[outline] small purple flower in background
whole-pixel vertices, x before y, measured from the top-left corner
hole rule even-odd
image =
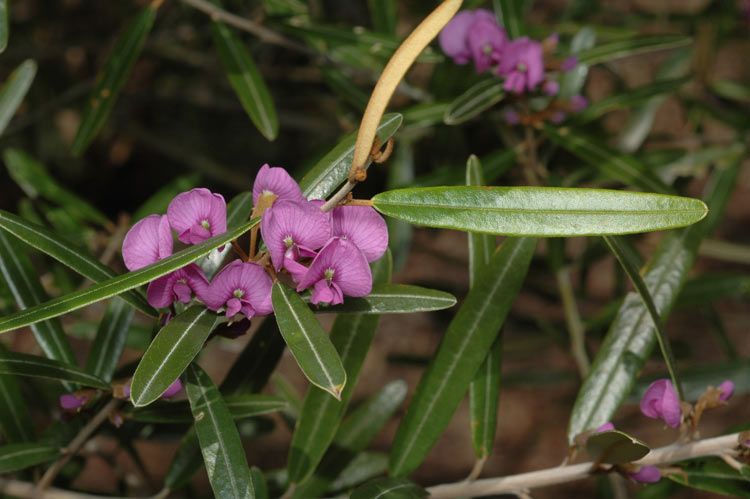
[[[60,395],[59,400],[59,404],[62,409],[67,412],[79,412],[86,404],[89,400],[91,396],[84,394],[75,392],[71,393]]]
[[[679,398],[670,380],[664,379],[653,382],[647,389],[640,403],[641,412],[646,416],[653,419],[661,419],[670,427],[675,428],[679,426],[681,422],[682,414]]]
[[[497,64],[503,49],[507,42],[507,36],[505,32],[499,25],[494,15],[487,10],[481,10],[476,12],[474,21],[469,30],[467,38],[468,44],[475,66],[477,73],[482,73],[486,71]]]
[[[197,188],[177,195],[168,206],[167,214],[171,227],[177,232],[179,241],[188,244],[198,244],[214,236],[222,234],[227,230],[226,215],[226,204],[224,198],[219,194],[215,194],[204,188]]]
[[[720,400],[725,402],[729,400],[733,396],[735,389],[735,384],[730,380],[725,380],[718,386],[718,390],[721,392],[719,396]]]
[[[502,53],[498,70],[499,74],[505,77],[504,89],[517,94],[533,90],[544,80],[544,69],[543,52],[541,44],[526,37],[521,37],[506,44]]]
[[[471,51],[468,45],[468,34],[475,18],[475,12],[471,11],[462,11],[452,18],[450,22],[446,25],[439,35],[439,43],[444,53],[452,59],[457,64],[462,65],[468,63],[471,58]]]
[[[576,95],[571,98],[569,102],[570,110],[575,113],[578,113],[584,110],[588,105],[588,100],[584,96],[580,95]]]
[[[284,168],[276,167],[271,167],[267,164],[264,164],[259,171],[255,179],[253,186],[253,204],[257,206],[262,195],[275,196],[275,200],[286,200],[304,202],[305,198],[298,184],[292,178]]]
[[[629,473],[629,477],[636,481],[641,483],[645,483],[649,484],[658,482],[661,478],[661,473],[659,469],[654,466],[647,465],[645,466],[641,466],[639,470],[633,473]]]
[[[599,433],[604,432],[611,431],[615,430],[615,425],[611,422],[607,422],[598,427],[595,431],[595,433]]]
[[[149,285],[147,291],[147,299],[149,304],[156,308],[165,308],[170,306],[173,302],[178,301],[182,303],[189,303],[194,296],[203,301],[209,284],[200,267],[194,264],[191,264],[176,271],[152,281]]]
[[[164,391],[160,397],[163,399],[169,399],[175,396],[183,389],[183,385],[180,379],[177,379]]]
[[[341,206],[333,209],[331,221],[332,236],[349,240],[355,244],[370,263],[382,257],[388,246],[388,230],[385,221],[371,206]]]
[[[214,277],[205,296],[204,301],[210,309],[217,311],[224,307],[227,318],[231,318],[241,312],[247,319],[257,315],[266,315],[272,312],[271,295],[272,280],[260,265],[253,263],[236,260],[225,267]]]
[[[172,254],[173,248],[173,239],[167,216],[150,215],[136,223],[128,232],[123,241],[122,252],[125,265],[131,272],[152,264]]]
[[[313,286],[312,300],[313,304],[325,303],[334,305],[343,303],[343,296],[360,297],[368,295],[372,288],[372,274],[366,258],[360,249],[352,242],[346,239],[338,238],[332,238],[320,251],[313,261],[309,269],[299,283],[297,290],[299,292]]]

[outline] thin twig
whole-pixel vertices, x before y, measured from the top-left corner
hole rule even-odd
[[[57,475],[67,463],[80,449],[88,440],[94,432],[98,429],[100,425],[106,421],[111,413],[121,404],[121,400],[112,399],[86,424],[64,450],[64,455],[49,468],[48,468],[37,485],[37,491],[41,493],[53,482]]]
[[[0,478],[0,493],[8,496],[35,499],[127,499],[108,495],[106,496],[89,494],[52,488],[41,491],[32,483],[8,479]]]
[[[574,465],[558,467],[499,478],[482,479],[471,482],[465,481],[435,486],[428,488],[431,498],[475,497],[480,496],[496,495],[560,484],[583,479],[591,476],[594,463],[589,462]],[[692,458],[714,456],[730,455],[734,452],[738,445],[740,433],[727,435],[685,444],[677,444],[653,450],[644,458],[633,464],[640,465],[666,465]]]

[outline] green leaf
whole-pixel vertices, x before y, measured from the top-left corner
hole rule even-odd
[[[30,198],[35,199],[39,197],[58,204],[69,214],[80,220],[91,222],[106,226],[110,223],[107,217],[92,205],[63,187],[49,174],[44,166],[28,154],[21,150],[13,148],[4,150],[3,157],[9,173],[14,180]]]
[[[255,219],[223,234],[212,238],[198,245],[192,246],[180,251],[169,257],[147,267],[97,283],[89,288],[54,299],[42,304],[5,317],[0,318],[0,333],[20,328],[70,312],[99,301],[121,294],[169,273],[197,260],[215,248],[223,245],[240,236],[257,224],[259,220]]]
[[[12,234],[34,248],[52,257],[81,275],[97,283],[118,277],[116,273],[91,256],[84,249],[69,243],[58,235],[42,226],[27,221],[22,218],[0,209],[0,228]],[[149,316],[156,317],[157,313],[148,303],[142,293],[138,291],[130,291],[123,293],[122,298]]]
[[[111,381],[126,343],[133,315],[133,309],[126,304],[122,299],[116,298],[111,301],[99,326],[92,346],[87,358],[86,371],[107,381]]]
[[[296,425],[290,448],[287,466],[289,483],[299,483],[312,474],[333,440],[357,382],[360,371],[375,334],[379,320],[379,316],[357,314],[349,316],[344,315],[337,317],[331,329],[330,340],[339,355],[346,373],[347,383],[339,401],[331,398],[328,393],[313,386],[308,391],[303,403]],[[373,272],[376,282],[389,282],[391,277],[390,259],[386,257],[375,263]]]
[[[451,322],[429,367],[420,381],[406,415],[399,426],[391,452],[391,473],[395,476],[403,476],[417,468],[442,433],[465,394],[480,365],[487,355],[502,325],[526,275],[536,244],[535,239],[507,239],[493,256],[480,279],[475,282],[462,305]]]
[[[750,276],[745,275],[727,274],[705,274],[696,277],[687,282],[679,296],[678,307],[697,307],[721,300],[732,299],[742,299],[750,296]]]
[[[194,305],[173,318],[159,332],[143,356],[133,376],[131,390],[131,398],[135,407],[145,406],[158,399],[161,395],[186,369],[199,353],[217,321],[217,315],[202,305]]]
[[[614,430],[597,433],[589,437],[586,442],[586,450],[592,460],[598,463],[615,464],[624,464],[639,460],[647,455],[650,451],[649,447],[641,441],[621,431]]]
[[[60,456],[60,448],[40,443],[19,443],[7,445],[0,447],[0,473],[8,473],[18,471],[54,460]]]
[[[346,383],[346,373],[338,353],[324,330],[297,292],[278,282],[273,285],[272,298],[274,311],[279,330],[301,370],[311,383],[328,392],[335,398],[339,399]]]
[[[110,114],[119,95],[129,77],[134,65],[140,54],[156,18],[156,8],[153,3],[141,10],[137,17],[130,22],[116,40],[107,60],[97,77],[97,81],[94,89],[83,112],[83,116],[72,146],[72,151],[75,156],[83,153],[103,127]]]
[[[494,11],[500,23],[505,29],[509,37],[513,39],[523,36],[526,32],[523,23],[523,0],[493,0]]]
[[[642,190],[668,194],[674,191],[666,185],[646,166],[632,156],[619,153],[597,143],[593,140],[566,128],[560,129],[546,124],[543,129],[548,138],[554,143],[564,148],[601,172],[606,176]]]
[[[200,179],[199,174],[193,174],[178,177],[165,185],[143,202],[133,215],[132,222],[134,223],[152,214],[166,212],[169,204],[176,195],[189,190],[198,186]]]
[[[313,166],[299,182],[305,196],[309,199],[324,199],[333,193],[337,187],[347,179],[353,158],[354,147],[357,131],[345,137],[340,143]],[[381,142],[385,143],[389,138],[393,136],[403,122],[403,117],[395,112],[384,116],[377,131],[377,136]]]
[[[679,471],[666,475],[669,479],[684,486],[699,490],[736,498],[750,498],[750,485],[747,478],[717,457],[709,459],[694,460],[683,465]]]
[[[107,382],[76,367],[58,361],[16,352],[0,352],[0,374],[12,374],[27,377],[43,378],[65,382],[76,383],[84,386],[106,390],[110,388]]]
[[[250,55],[240,39],[235,35],[229,27],[220,22],[214,22],[212,27],[214,43],[218,51],[219,56],[230,83],[251,120],[265,138],[272,141],[278,136],[279,124],[275,107],[270,92]],[[213,4],[220,5],[219,0],[213,0]]]
[[[578,57],[579,62],[584,64],[591,65],[607,62],[608,63],[624,57],[651,52],[682,47],[692,43],[692,39],[682,35],[669,34],[665,35],[640,35],[637,37],[617,40],[591,48],[582,52]]]
[[[374,285],[372,292],[368,296],[360,298],[347,298],[344,304],[319,308],[314,307],[318,312],[331,313],[386,314],[396,314],[422,312],[440,310],[452,307],[456,304],[456,298],[448,293],[417,286],[397,284]]]
[[[656,343],[653,321],[638,294],[630,293],[622,303],[576,399],[568,429],[568,439],[572,443],[577,435],[610,421],[617,409],[633,388],[637,376]],[[733,187],[737,173],[737,165],[730,169],[717,172],[710,187],[709,204],[712,208],[711,213],[703,223],[669,235],[664,239],[644,270],[644,281],[648,288],[660,317],[665,320],[676,300],[695,259],[701,240],[717,225]]]
[[[388,477],[383,477],[371,481],[355,489],[350,496],[351,499],[421,499],[429,496],[428,492],[416,484],[408,480],[402,478]]]
[[[276,322],[273,318],[267,317],[262,323],[245,348],[235,361],[221,385],[222,392],[231,394],[251,392],[255,393],[259,392],[264,388],[277,365],[282,355],[286,345],[278,330]]]
[[[0,135],[3,134],[8,124],[17,111],[29,89],[37,71],[37,65],[35,61],[29,59],[20,64],[11,74],[0,89]],[[4,0],[0,9],[0,16],[5,8],[5,0]],[[2,36],[2,21],[0,21],[0,39]],[[7,29],[4,34],[7,36]],[[7,16],[5,20],[7,23]]]
[[[673,196],[599,189],[580,189],[537,187],[488,187],[462,186],[401,189],[383,192],[372,198],[374,206],[382,214],[418,225],[503,235],[548,237],[621,234],[663,230],[693,224],[706,216],[707,209],[702,200]]]
[[[0,430],[6,442],[11,443],[30,441],[34,439],[34,430],[32,426],[32,420],[28,411],[27,405],[22,396],[17,377],[7,374],[5,375],[0,375]]]
[[[448,125],[458,125],[470,120],[498,103],[505,97],[505,93],[503,89],[503,82],[495,78],[490,78],[479,82],[468,89],[451,103],[445,112],[443,119],[444,123]]]
[[[337,479],[330,484],[329,492],[345,490],[350,490],[363,483],[379,476],[387,474],[388,466],[388,455],[380,452],[363,452],[356,455],[350,462],[341,472]]]
[[[253,483],[240,437],[231,415],[218,390],[206,373],[194,363],[187,368],[186,389],[195,422],[195,427],[203,456],[210,483],[216,497],[249,498],[255,497]]]
[[[254,466],[250,468],[250,474],[256,499],[267,499],[269,495],[265,478],[261,470]]]
[[[745,84],[730,80],[716,80],[711,83],[711,89],[720,97],[737,101],[741,103],[750,104],[750,87]]]
[[[234,421],[285,410],[288,404],[283,398],[271,395],[255,394],[234,395],[224,396],[224,401]],[[193,422],[187,402],[165,402],[163,403],[156,403],[148,407],[138,408],[132,412],[132,417],[135,421],[153,423],[163,423],[168,424]]]
[[[652,320],[656,338],[661,350],[663,358],[673,384],[676,388],[681,400],[685,400],[682,386],[676,372],[674,356],[666,333],[662,327],[662,321],[656,306],[647,286],[639,272],[638,265],[630,256],[630,252],[625,248],[623,243],[618,237],[604,237],[605,242],[617,259],[639,295]]]
[[[9,16],[8,9],[7,0],[0,0],[0,53],[4,52],[7,47],[9,34]],[[0,134],[2,133],[0,130]]]
[[[395,34],[397,21],[398,7],[396,0],[368,0],[368,4],[373,26],[376,31],[391,34]]]

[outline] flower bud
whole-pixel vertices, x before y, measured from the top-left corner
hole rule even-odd
[[[648,465],[646,466],[642,466],[638,471],[633,473],[629,473],[629,477],[638,482],[647,484],[654,483],[658,482],[661,478],[661,472],[657,467]]]
[[[640,403],[640,407],[643,414],[650,418],[657,419],[661,419],[670,427],[675,428],[680,425],[682,414],[679,398],[670,380],[666,379],[662,379],[654,382],[647,388]]]
[[[730,380],[725,380],[717,387],[720,392],[719,399],[724,402],[728,401],[733,395],[735,390],[735,384]]]

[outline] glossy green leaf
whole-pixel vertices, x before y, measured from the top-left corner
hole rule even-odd
[[[339,355],[328,336],[309,308],[295,291],[278,282],[273,286],[272,297],[274,311],[279,330],[301,370],[312,384],[328,392],[335,398],[339,399],[346,383],[346,372],[343,366]]]
[[[0,352],[0,374],[13,374],[19,376],[41,378],[64,382],[76,383],[84,386],[109,390],[109,384],[101,378],[90,374],[74,366],[54,360],[16,352]]]
[[[623,464],[632,462],[640,459],[646,456],[650,451],[649,447],[641,441],[621,431],[614,430],[610,431],[600,432],[590,436],[587,440],[585,445],[587,453],[594,462],[610,464]]]
[[[380,452],[363,452],[356,455],[342,471],[336,480],[331,483],[329,490],[331,492],[346,490],[350,490],[361,484],[377,477],[387,474],[388,466],[388,455]]]
[[[323,199],[329,196],[347,179],[353,158],[354,145],[356,140],[356,131],[341,140],[339,144],[316,163],[299,182],[303,192],[308,199]],[[377,136],[383,143],[393,136],[403,122],[403,118],[400,114],[392,113],[384,116],[377,131]]]
[[[260,394],[224,395],[224,401],[234,421],[284,410],[287,406],[286,400],[277,396]],[[137,421],[142,422],[171,424],[193,422],[187,402],[166,402],[153,404],[149,407],[139,408],[132,412],[132,418]]]
[[[395,476],[405,476],[417,468],[444,430],[495,340],[526,275],[536,244],[535,239],[506,239],[487,265],[481,279],[477,280],[450,324],[430,365],[420,381],[406,415],[399,426],[391,452],[391,473]]]
[[[9,14],[8,9],[7,0],[0,0],[0,53],[4,52],[7,47],[9,35]]]
[[[166,212],[169,204],[176,195],[189,190],[198,186],[200,181],[200,177],[197,173],[178,177],[165,185],[143,202],[133,215],[132,222],[134,223],[152,214]]]
[[[250,475],[256,499],[268,499],[269,495],[267,484],[264,476],[262,471],[254,466],[250,468]]]
[[[599,45],[583,52],[578,57],[580,63],[591,65],[606,62],[611,62],[621,58],[639,54],[682,47],[692,43],[692,39],[681,35],[669,34],[667,35],[640,35],[634,38],[621,39],[612,41],[605,44]]]
[[[313,386],[308,391],[303,403],[296,425],[290,448],[287,466],[289,483],[299,483],[311,475],[320,462],[335,436],[342,418],[356,386],[360,371],[375,334],[379,320],[379,315],[342,315],[336,318],[330,333],[330,340],[339,355],[346,374],[347,383],[339,400],[332,399],[328,393]],[[375,282],[389,282],[391,277],[391,260],[386,257],[373,264],[374,268],[373,273]]]
[[[632,156],[618,153],[591,139],[566,128],[562,129],[548,125],[543,128],[545,134],[554,143],[564,148],[598,170],[607,177],[620,181],[630,186],[636,187],[649,192],[672,193],[672,189],[664,184],[651,170]]]
[[[232,229],[239,226],[248,220],[252,211],[252,192],[245,191],[232,198],[227,205],[227,228]],[[216,248],[203,259],[199,263],[207,278],[211,279],[225,263],[237,255],[232,251],[226,251],[226,248],[220,249]]]
[[[215,248],[223,245],[245,233],[257,223],[257,218],[226,233],[180,251],[171,256],[143,269],[118,276],[98,283],[86,289],[69,294],[5,317],[0,318],[0,332],[5,332],[26,326],[67,313],[93,303],[121,294],[169,273],[197,260]]]
[[[190,364],[186,374],[186,390],[195,422],[195,427],[203,456],[210,483],[216,497],[249,498],[255,497],[253,483],[240,436],[231,415],[218,390],[206,373],[195,364]]]
[[[505,29],[510,39],[514,39],[523,36],[525,33],[523,22],[523,0],[493,0],[494,11],[500,23]]]
[[[194,305],[170,320],[159,332],[143,356],[133,376],[131,388],[131,398],[134,406],[139,407],[147,405],[158,399],[161,395],[184,371],[197,356],[216,323],[217,315],[202,305]]]
[[[417,286],[397,284],[376,285],[368,296],[361,298],[347,298],[345,304],[320,308],[314,307],[318,312],[333,313],[382,314],[397,314],[422,312],[440,310],[452,307],[456,304],[456,298],[448,293]]]
[[[110,383],[112,379],[125,345],[133,316],[133,309],[122,300],[116,297],[109,304],[97,331],[95,339],[87,358],[86,371]]]
[[[78,155],[83,153],[103,127],[110,114],[119,95],[130,75],[134,65],[139,57],[156,18],[156,6],[152,3],[142,9],[140,13],[129,23],[118,37],[103,67],[98,75],[96,84],[83,112],[83,116],[72,146],[73,154]]]
[[[662,230],[690,225],[704,218],[708,210],[701,200],[674,196],[598,189],[580,189],[533,187],[486,187],[463,186],[453,187],[415,188],[386,191],[371,198],[375,208],[382,214],[418,225],[503,235],[547,237],[622,234]]]
[[[404,121],[409,128],[428,128],[439,124],[443,122],[444,115],[450,106],[450,103],[440,102],[422,102],[409,107],[401,111]],[[403,142],[401,142],[398,149],[394,150],[395,155],[403,145]],[[392,165],[392,159],[388,166]]]
[[[656,343],[653,321],[638,294],[630,293],[620,307],[577,397],[568,427],[568,439],[572,443],[577,435],[597,427],[611,420],[617,409],[633,388],[637,376]],[[665,321],[695,260],[701,239],[714,228],[720,219],[737,175],[736,166],[716,173],[711,185],[708,198],[712,211],[703,223],[671,234],[664,239],[644,270],[643,278],[648,288],[660,317]]]
[[[0,433],[2,433],[5,442],[9,443],[24,442],[34,440],[34,431],[27,405],[22,396],[19,384],[16,376],[8,374],[0,375]]]
[[[401,405],[406,397],[408,388],[405,382],[401,380],[397,380],[386,385],[372,397],[358,407],[343,421],[338,430],[332,444],[314,474],[302,483],[298,485],[294,492],[294,499],[304,499],[312,497],[322,497],[337,477],[342,477],[343,471],[353,462],[353,457],[363,451],[381,431]]]
[[[717,457],[718,458],[697,460],[684,464],[678,472],[667,475],[670,480],[687,487],[724,496],[736,498],[750,498],[750,480]]]
[[[663,358],[673,384],[676,388],[680,398],[684,400],[684,395],[681,384],[676,371],[674,356],[667,336],[662,326],[662,320],[652,297],[647,286],[639,272],[638,263],[633,260],[622,241],[619,238],[610,236],[603,239],[617,259],[639,295],[652,320],[656,339],[662,353]]]
[[[8,473],[18,471],[54,460],[60,456],[60,448],[40,443],[20,443],[0,446],[0,473]]]
[[[227,26],[220,22],[214,22],[212,27],[214,43],[218,51],[219,56],[230,83],[251,120],[265,138],[272,141],[277,137],[279,128],[277,113],[269,90],[247,49],[237,35]],[[221,5],[217,0],[213,0],[214,4]]]
[[[260,392],[265,386],[280,360],[286,345],[278,329],[276,322],[273,318],[267,317],[263,322],[240,355],[238,356],[221,385],[221,393],[230,394],[245,393],[249,392],[254,393]]]
[[[29,59],[20,64],[11,74],[0,89],[0,135],[3,134],[8,124],[17,111],[29,89],[37,71],[37,65],[35,61]],[[2,21],[0,19],[0,44],[2,41]],[[5,0],[0,8],[0,16],[5,8]],[[7,37],[7,29],[5,33]]]
[[[117,274],[94,258],[85,250],[64,240],[58,235],[44,227],[27,221],[22,218],[0,209],[0,228],[12,234],[34,248],[52,257],[81,275],[97,283],[116,278]],[[158,314],[148,303],[143,293],[136,291],[128,291],[122,294],[122,298],[146,314],[154,317]]]
[[[427,491],[411,481],[402,478],[390,477],[383,477],[371,481],[357,488],[351,493],[350,498],[355,499],[422,499],[429,496]]]
[[[443,119],[444,123],[448,125],[458,125],[470,120],[498,103],[505,97],[505,93],[503,89],[503,82],[495,78],[490,78],[479,82],[468,89],[453,101],[445,112]]]

